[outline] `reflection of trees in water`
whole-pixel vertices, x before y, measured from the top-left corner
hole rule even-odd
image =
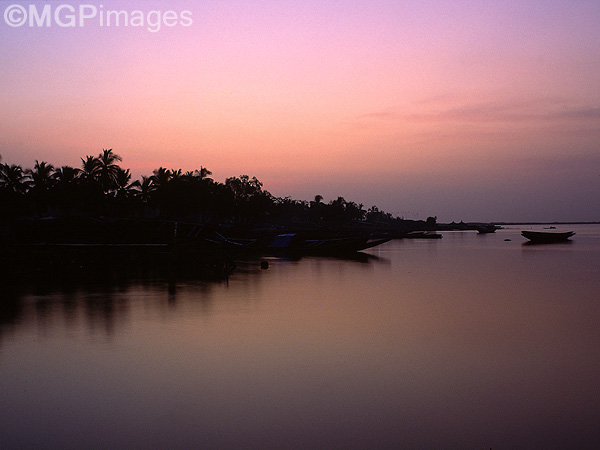
[[[94,281],[38,279],[32,282],[8,283],[3,287],[0,305],[0,346],[4,337],[19,328],[36,328],[43,334],[59,324],[71,330],[84,327],[91,335],[99,333],[108,337],[126,327],[133,319],[134,302],[142,302],[144,310],[168,319],[181,305],[179,284],[184,284],[187,290],[191,287],[194,292],[193,296],[185,295],[185,300],[198,302],[198,311],[202,314],[210,314],[213,283],[204,281],[157,278],[145,279],[125,279],[117,277]]]
[[[108,336],[112,335],[116,328],[125,324],[129,321],[129,298],[109,287],[93,293],[86,289],[68,287],[64,289],[47,287],[43,288],[35,285],[25,289],[9,288],[10,296],[2,301],[0,311],[0,342],[3,334],[17,327],[36,327],[41,332],[46,332],[59,323],[63,323],[67,329],[74,329],[80,326],[83,321],[90,332],[100,331]]]
[[[3,287],[0,304],[0,342],[1,344],[4,331],[11,329],[16,325],[17,325],[22,314],[23,306],[13,286],[9,284]]]
[[[213,315],[215,308],[214,289],[229,290],[231,280],[207,280],[179,274],[168,276],[161,272],[119,272],[111,270],[76,278],[70,275],[49,274],[35,279],[14,280],[3,284],[0,305],[0,346],[4,336],[21,327],[37,328],[43,332],[62,324],[66,329],[75,330],[83,327],[91,334],[102,334],[108,337],[126,327],[134,318],[136,307],[166,320],[181,316],[182,312],[208,316]],[[292,257],[283,255],[267,257],[270,262],[270,269],[264,270],[260,268],[260,258],[248,255],[247,259],[236,260],[238,266],[233,276],[235,280],[235,290],[244,293],[260,291],[262,275],[269,272],[275,264],[297,263],[306,257]],[[344,257],[308,257],[326,265],[336,260],[355,263],[366,266],[372,263],[390,264],[388,260],[371,254],[358,253]],[[227,295],[216,297],[224,301],[233,300],[243,306],[249,301],[244,295]]]

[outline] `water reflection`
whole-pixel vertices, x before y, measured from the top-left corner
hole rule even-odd
[[[545,247],[550,246],[568,246],[573,244],[573,241],[569,240],[565,240],[567,241],[547,242],[540,242],[528,241],[523,243],[522,245],[527,247],[532,246],[541,246]]]
[[[133,278],[101,282],[44,283],[17,287],[2,307],[0,323],[0,393],[5,402],[0,420],[5,426],[3,448],[168,448],[530,448],[592,448],[600,437],[595,425],[600,409],[600,390],[597,385],[600,307],[596,295],[600,289],[599,232],[565,247],[523,247],[516,230],[501,230],[482,239],[475,233],[448,233],[439,241],[393,241],[357,259],[266,257],[270,268],[263,270],[258,259],[242,260],[230,279],[212,283],[191,278]]]
[[[25,282],[8,282],[4,285],[0,310],[0,346],[4,330],[22,324],[26,325],[34,321],[42,328],[51,327],[60,316],[70,328],[79,326],[82,319],[91,332],[102,331],[108,335],[113,334],[118,328],[127,326],[131,312],[131,303],[141,301],[165,315],[172,313],[180,304],[182,293],[185,300],[190,301],[189,291],[194,291],[193,300],[203,314],[211,314],[212,289],[228,288],[231,278],[237,284],[251,290],[259,289],[262,278],[279,263],[296,265],[303,260],[312,259],[317,271],[321,267],[330,266],[332,261],[365,264],[390,264],[389,260],[373,254],[357,253],[353,255],[308,257],[304,256],[274,255],[258,258],[252,255],[238,258],[236,271],[231,277],[221,280],[201,280],[181,274],[147,273],[143,274],[105,270],[100,274],[88,274],[84,277],[75,277],[58,274],[30,279]],[[260,260],[270,261],[270,269],[261,269]],[[239,301],[243,301],[243,296],[238,296]]]

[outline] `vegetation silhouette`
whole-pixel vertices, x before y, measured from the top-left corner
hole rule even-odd
[[[373,206],[368,209],[341,196],[325,204],[320,194],[311,201],[277,197],[268,192],[256,177],[245,174],[228,178],[222,183],[211,178],[212,172],[204,167],[190,171],[160,167],[134,181],[130,169],[121,166],[122,158],[111,149],[103,149],[97,156],[88,155],[82,158],[79,167],[66,166],[56,167],[49,162],[36,160],[32,170],[0,161],[0,277],[10,280],[19,276],[83,276],[106,273],[166,272],[169,278],[191,270],[192,274],[215,278],[225,278],[235,266],[231,252],[272,250],[288,252],[346,253],[368,248],[415,230],[435,228],[435,217],[424,221],[402,220]]]
[[[122,157],[109,149],[103,149],[97,156],[88,155],[81,159],[80,167],[63,166],[56,168],[50,162],[36,160],[32,169],[0,162],[0,215],[2,219],[82,216],[130,219],[156,219],[192,222],[222,226],[235,226],[265,224],[281,226],[344,227],[357,226],[395,230],[404,230],[435,226],[435,218],[429,218],[427,222],[404,220],[381,210],[376,206],[367,208],[341,196],[325,204],[321,195],[316,195],[313,201],[298,200],[288,197],[280,198],[269,193],[258,179],[245,174],[227,178],[223,184],[209,177],[213,174],[205,167],[185,172],[179,169],[156,168],[150,176],[142,176],[140,180],[132,180],[130,169],[121,167]]]

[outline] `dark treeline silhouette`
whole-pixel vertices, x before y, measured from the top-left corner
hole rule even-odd
[[[227,178],[224,183],[213,180],[210,171],[204,167],[189,171],[159,167],[150,175],[134,180],[129,169],[121,167],[122,158],[111,149],[103,149],[99,155],[82,157],[79,167],[66,166],[56,167],[49,162],[36,160],[32,169],[0,161],[0,278],[4,281],[45,277],[49,279],[76,276],[144,276],[152,274],[166,277],[170,280],[184,276],[223,279],[236,267],[232,255],[241,252],[282,251],[292,253],[352,253],[375,246],[413,230],[426,230],[436,226],[435,217],[421,222],[399,219],[373,206],[365,211],[364,206],[340,197],[325,204],[320,194],[310,201],[276,197],[269,193],[257,178],[244,175]]]
[[[121,168],[122,158],[111,149],[103,149],[99,155],[82,157],[80,167],[64,166],[58,168],[45,161],[36,161],[32,169],[0,162],[0,218],[8,219],[15,218],[69,217],[76,216],[139,219],[157,219],[185,221],[207,224],[310,224],[316,226],[340,227],[359,224],[392,229],[418,228],[413,225],[419,222],[407,221],[380,210],[376,206],[366,209],[361,205],[340,197],[325,204],[319,194],[311,201],[275,197],[268,192],[257,178],[244,175],[228,178],[222,183],[212,180],[210,171],[203,167],[189,172],[161,167],[154,170],[152,175],[133,180],[129,169]],[[423,225],[430,226],[436,221],[430,217]]]

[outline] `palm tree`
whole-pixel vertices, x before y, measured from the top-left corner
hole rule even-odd
[[[184,180],[184,174],[183,174],[181,169],[173,169],[169,171],[170,175],[170,182],[179,182],[183,180]]]
[[[80,173],[81,180],[85,182],[89,183],[96,180],[98,175],[99,167],[99,163],[98,158],[88,155],[85,159],[81,157],[82,163],[82,169]]]
[[[171,179],[172,176],[171,171],[163,167],[158,168],[153,171],[152,179],[156,189],[161,189],[165,187]]]
[[[36,160],[34,168],[25,170],[30,176],[32,182],[32,186],[28,193],[31,197],[34,203],[36,214],[41,215],[47,213],[49,201],[48,196],[50,188],[52,188],[55,182],[54,171],[54,165]]]
[[[57,186],[65,186],[74,182],[82,171],[80,169],[74,168],[70,166],[63,166],[55,170],[54,176]]]
[[[99,180],[99,158],[89,155],[81,159],[82,163],[82,168],[77,179],[77,201],[78,207],[87,212],[94,214],[98,214],[103,212],[105,205],[104,200],[105,194]]]
[[[29,212],[27,203],[25,196],[31,185],[31,181],[28,175],[20,165],[10,165],[0,163],[0,217],[5,216],[9,217]]]
[[[19,165],[0,164],[0,188],[9,193],[21,195],[26,193],[30,188],[32,183],[30,178],[26,171]]]
[[[197,176],[199,176],[200,180],[207,180],[212,181],[212,179],[208,177],[213,173],[206,168],[201,166],[200,171],[196,170]]]
[[[154,170],[151,177],[154,188],[154,192],[153,196],[156,200],[156,205],[161,215],[165,213],[165,210],[168,204],[167,198],[169,194],[170,187],[170,183],[172,178],[172,172],[164,167],[159,168]]]
[[[138,190],[138,194],[137,195],[144,204],[148,204],[151,199],[156,188],[153,177],[142,176],[142,180],[140,184],[139,181],[137,186]]]
[[[123,161],[120,155],[113,153],[112,149],[104,149],[98,158],[98,178],[102,186],[105,193],[107,193],[115,188],[118,174],[121,169],[117,162]]]
[[[32,190],[39,192],[47,191],[54,183],[55,178],[54,175],[54,166],[51,164],[42,161],[41,163],[36,159],[35,165],[33,169],[27,169],[26,171],[30,176],[33,183]]]
[[[81,170],[70,166],[63,166],[54,171],[55,185],[53,191],[53,199],[59,210],[66,214],[68,214],[79,205],[85,202],[81,199],[82,191],[88,187],[86,186],[78,186],[79,176],[82,172]]]
[[[137,189],[140,184],[137,180],[131,183],[130,184],[131,176],[129,169],[124,170],[120,167],[116,174],[115,179],[115,198],[120,199],[125,199],[133,197],[137,193],[138,189]]]

